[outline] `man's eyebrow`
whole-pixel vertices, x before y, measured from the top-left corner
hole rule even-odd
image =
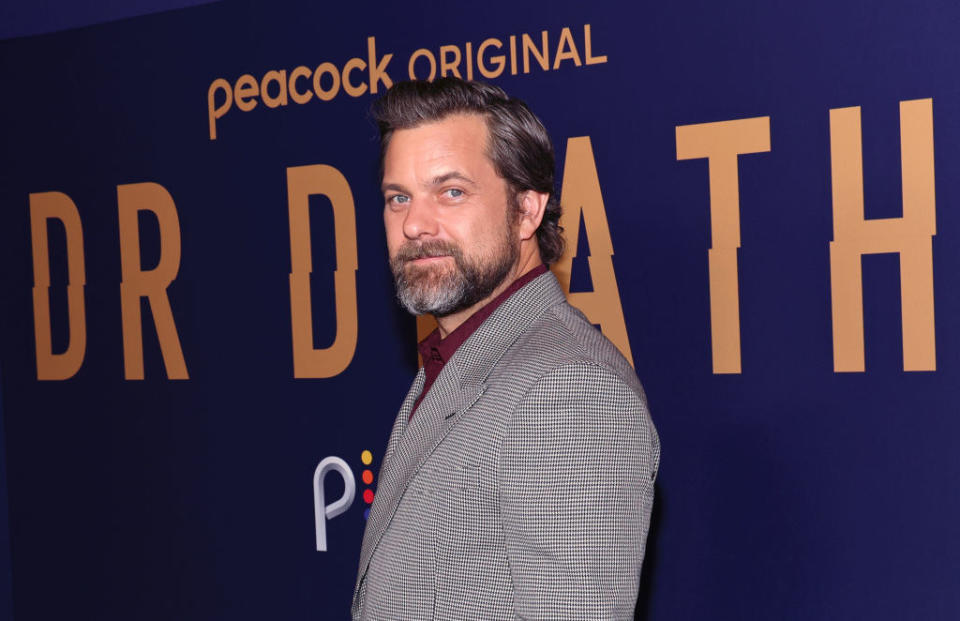
[[[435,186],[441,185],[452,180],[457,180],[472,185],[476,185],[476,182],[464,174],[458,171],[452,171],[435,177],[431,180],[430,185]],[[397,183],[386,183],[381,186],[381,192],[385,193],[389,191],[395,191],[407,194],[408,190],[401,184]]]
[[[402,185],[395,183],[390,183],[382,185],[381,189],[382,193],[386,193],[388,191],[395,191],[403,193],[406,193],[406,189]]]
[[[459,171],[452,171],[436,177],[431,181],[433,186],[441,185],[451,180],[458,180],[472,185],[476,185],[474,181]]]

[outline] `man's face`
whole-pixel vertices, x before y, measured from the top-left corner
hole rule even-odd
[[[499,177],[485,152],[488,137],[485,119],[476,115],[458,114],[410,129],[398,130],[392,134],[384,158],[383,190],[385,199],[384,219],[391,265],[400,301],[413,314],[429,313],[442,317],[467,308],[488,297],[518,263],[519,239],[513,210],[508,208],[508,189],[505,180]]]

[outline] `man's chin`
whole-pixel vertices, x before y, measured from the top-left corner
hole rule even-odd
[[[462,292],[453,292],[450,288],[441,286],[413,286],[398,294],[401,303],[412,315],[433,315],[437,317],[444,317],[461,308]]]

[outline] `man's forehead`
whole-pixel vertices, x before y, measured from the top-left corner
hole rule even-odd
[[[435,143],[439,145],[462,146],[471,147],[479,152],[484,152],[488,131],[485,119],[479,114],[456,113],[437,120],[425,122],[410,128],[398,129],[393,132],[387,147],[387,156],[398,143],[402,146],[407,146],[407,143]]]
[[[385,154],[384,169],[384,182],[388,182],[392,173],[401,173],[402,169],[410,166],[427,167],[435,166],[442,168],[450,162],[459,162],[454,168],[459,169],[465,166],[492,164],[487,155],[487,128],[485,119],[481,115],[469,114],[455,114],[411,128],[396,130],[389,140]],[[444,174],[431,172],[430,174]]]

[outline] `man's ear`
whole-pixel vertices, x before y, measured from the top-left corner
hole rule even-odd
[[[539,227],[545,212],[545,208],[549,198],[549,194],[537,192],[532,190],[528,190],[518,194],[517,198],[519,210],[519,223],[518,230],[521,240],[525,241],[533,237]]]

